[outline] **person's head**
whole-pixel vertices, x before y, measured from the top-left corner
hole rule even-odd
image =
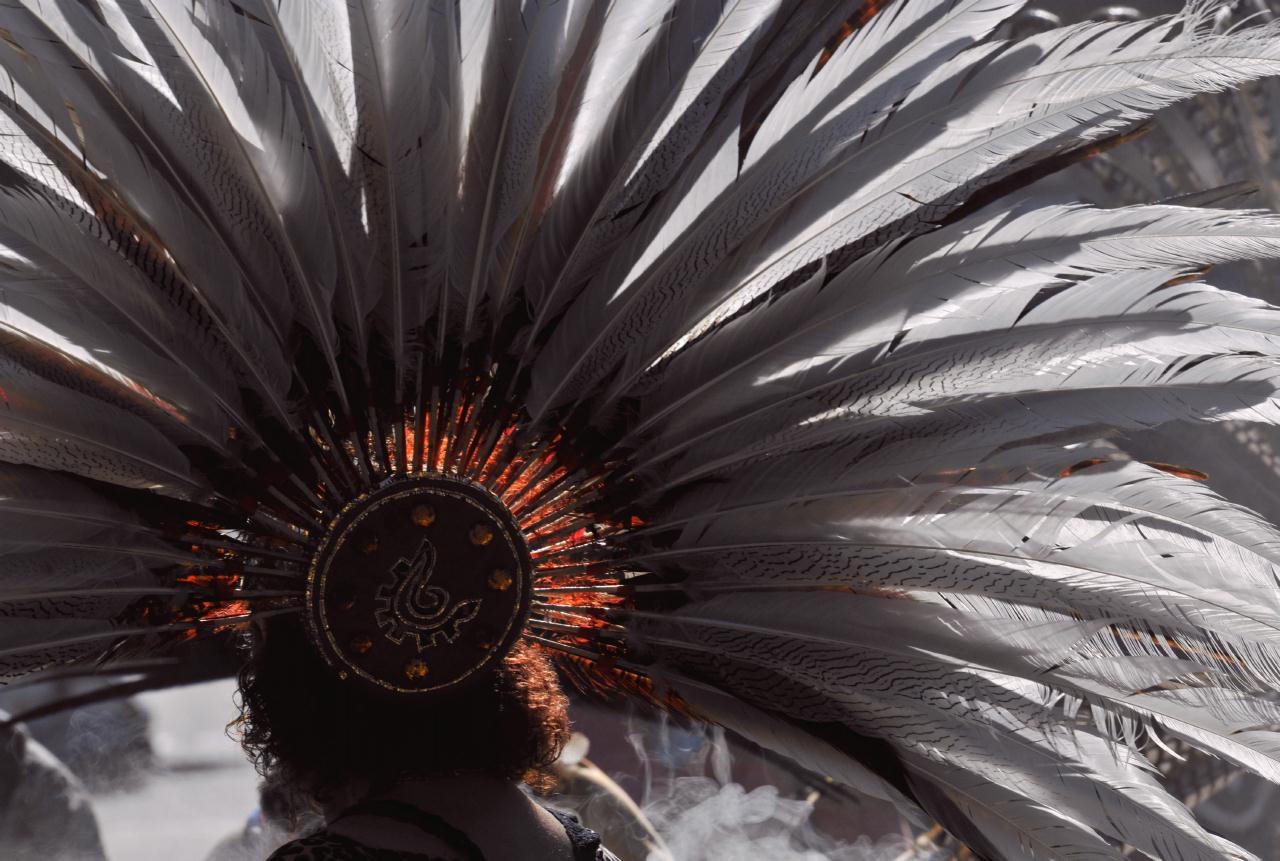
[[[567,702],[548,659],[533,647],[520,643],[499,663],[497,671],[448,696],[419,699],[404,695],[384,694],[341,680],[310,644],[301,619],[277,616],[252,635],[249,659],[240,674],[242,743],[261,773],[324,806],[342,801],[352,790],[377,791],[403,779],[480,774],[512,779],[527,778],[553,763],[568,736]]]

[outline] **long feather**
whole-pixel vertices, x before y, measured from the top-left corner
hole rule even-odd
[[[938,330],[930,324],[946,319],[986,326],[981,311],[966,302],[969,295],[990,310],[1025,307],[1082,280],[1109,272],[1180,267],[1190,271],[1208,264],[1280,254],[1280,230],[1271,216],[1156,207],[1110,210],[1065,206],[1028,207],[965,220],[914,241],[908,254],[895,242],[862,259],[828,284],[821,278],[709,335],[674,359],[660,389],[649,396],[649,418],[637,429],[642,431],[719,386],[733,386],[748,378],[773,375],[803,355],[832,356],[900,344],[899,337],[918,339]]]
[[[263,203],[264,217],[276,227],[285,266],[293,273],[304,320],[327,362],[337,396],[349,412],[346,394],[337,365],[336,333],[331,312],[337,275],[331,240],[308,229],[312,214],[323,207],[323,194],[313,159],[305,146],[297,112],[277,76],[272,73],[266,52],[249,28],[251,23],[229,3],[213,0],[180,10],[149,0],[121,4],[133,15],[139,27],[169,41],[174,70],[181,63],[188,72],[184,84],[210,102],[217,123],[226,128],[227,155],[243,164],[242,174]],[[222,54],[236,55],[250,84],[242,85],[230,74]]]
[[[1261,35],[1201,36],[1193,17],[1182,37],[1166,43],[1182,18],[1154,27],[1147,23],[1102,34],[1088,25],[1045,35],[1043,46],[1025,43],[1019,52],[998,55],[999,47],[987,47],[964,53],[922,82],[900,108],[844,152],[845,158],[827,158],[820,175],[831,178],[803,199],[789,193],[787,218],[761,237],[738,271],[721,273],[713,284],[743,284],[747,295],[759,295],[792,272],[861,238],[876,243],[911,231],[910,224],[935,221],[973,189],[966,178],[977,178],[1024,151],[1053,152],[1054,140],[1077,139],[1073,130],[1089,126],[1085,141],[1120,128],[1182,97],[1275,71],[1274,40]],[[714,243],[704,240],[669,256],[670,264],[648,290],[634,290],[625,310],[646,320],[650,347],[642,348],[626,338],[601,352],[592,346],[578,354],[577,368],[590,358],[598,369],[609,368],[617,346],[630,344],[622,379],[629,380],[672,343],[662,334],[684,325],[697,293],[691,286],[733,247],[727,237],[747,238],[746,225],[759,225],[773,209],[754,199],[752,208],[728,223],[745,228],[730,234],[718,229]],[[899,181],[882,173],[873,156],[885,145],[913,152],[915,140],[921,152],[903,161]],[[949,138],[939,147],[932,130],[953,111],[964,114],[970,124],[962,138]],[[1018,98],[1038,107],[1010,121],[1006,112]],[[959,71],[975,65],[983,71],[971,81]],[[743,207],[750,181],[733,200]],[[785,250],[792,240],[804,252],[793,256]],[[988,115],[979,104],[1000,105]],[[973,119],[986,115],[993,121],[989,126]],[[684,259],[698,269],[676,267]],[[1205,63],[1217,63],[1212,72],[1204,73]],[[1117,54],[1111,48],[1123,44],[1124,52]],[[602,334],[592,342],[609,343]]]
[[[787,194],[793,174],[801,179],[818,166],[826,141],[812,136],[805,145],[811,154],[807,157],[793,151],[777,157],[789,165],[786,172],[758,170],[746,172],[731,194],[722,199],[696,230],[685,235],[663,255],[662,263],[629,289],[622,302],[614,301],[606,310],[609,326],[597,322],[584,346],[582,340],[587,331],[573,325],[562,328],[560,339],[550,344],[552,358],[544,362],[549,372],[545,387],[540,379],[533,395],[536,404],[544,400],[553,406],[565,388],[572,390],[592,378],[582,369],[587,361],[597,362],[597,345],[607,351],[606,338],[619,315],[646,315],[651,309],[639,299],[654,290],[665,291],[678,281],[687,287],[692,283],[691,270],[679,271],[677,264],[703,269],[723,258],[730,244],[744,237],[748,225],[757,224],[770,213],[767,201]],[[902,59],[892,55],[877,75],[891,79],[900,68],[908,68],[936,51],[937,32],[946,30],[945,42],[963,46],[967,40],[982,36],[1016,8],[1016,3],[977,0],[948,10],[937,26],[922,34],[908,34],[905,41],[912,45],[911,35],[919,36],[920,57],[905,51]],[[580,300],[572,318],[580,323],[589,315],[599,322],[602,302],[614,293],[625,270],[615,261]],[[873,86],[870,99],[855,110],[849,133],[874,120],[878,110],[896,100],[912,86],[909,79],[877,93]],[[822,77],[824,87],[838,89],[846,78],[833,73]],[[858,33],[850,43],[876,38]],[[847,75],[867,69],[840,69]],[[805,137],[797,130],[796,139]],[[604,365],[610,361],[606,352]]]
[[[564,307],[566,289],[579,287],[589,269],[601,263],[603,253],[633,227],[646,206],[672,183],[700,145],[702,137],[744,73],[754,46],[764,35],[779,7],[778,0],[736,0],[724,6],[717,17],[707,19],[704,4],[690,0],[674,3],[659,48],[674,52],[675,61],[666,73],[680,80],[651,116],[641,141],[618,166],[615,176],[593,212],[593,216],[543,298],[533,324],[536,335],[547,319]],[[645,82],[646,86],[661,86],[661,81]],[[699,46],[696,52],[688,52],[693,43]],[[595,304],[602,297],[588,297]]]
[[[102,197],[118,196],[130,202],[136,211],[150,213],[157,221],[145,227],[159,232],[165,247],[206,294],[213,299],[232,327],[225,337],[253,357],[241,368],[282,419],[288,415],[282,400],[289,374],[276,350],[260,347],[280,340],[281,314],[278,297],[266,290],[262,269],[269,253],[221,254],[235,247],[226,230],[246,239],[259,236],[252,226],[210,214],[214,204],[191,192],[189,179],[184,179],[167,159],[161,141],[171,128],[162,124],[154,134],[145,130],[139,116],[160,106],[151,102],[135,105],[132,114],[118,91],[105,85],[113,53],[93,51],[87,43],[72,37],[73,25],[82,25],[75,10],[67,10],[71,21],[44,6],[41,19],[15,8],[3,11],[4,22],[15,40],[27,35],[38,65],[20,57],[6,65],[16,85],[9,91],[27,95],[39,108],[19,98],[12,104],[33,122],[27,129],[58,128],[58,140],[67,144],[78,139],[87,159],[118,184]],[[102,85],[97,91],[72,65],[88,66]],[[48,31],[64,37],[63,45],[49,45]],[[116,109],[126,110],[122,132]],[[102,56],[105,69],[92,60]]]

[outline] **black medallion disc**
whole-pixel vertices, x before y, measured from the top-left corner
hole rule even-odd
[[[432,474],[394,480],[348,504],[330,525],[310,565],[306,595],[308,623],[317,646],[342,678],[355,678],[398,693],[425,693],[453,688],[474,677],[505,655],[520,635],[530,609],[533,570],[528,549],[513,515],[487,489],[463,480]]]

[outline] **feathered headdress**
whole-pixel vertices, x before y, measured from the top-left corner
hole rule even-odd
[[[144,686],[199,676],[196,644],[271,614],[304,614],[320,651],[348,681],[419,697],[467,682],[520,636],[555,652],[580,684],[637,693],[740,733],[824,775],[939,821],[985,858],[1118,859],[1126,845],[1165,859],[1245,858],[1247,853],[1204,831],[1162,787],[1138,747],[1171,738],[1280,781],[1280,530],[1220,496],[1180,428],[1226,422],[1267,435],[1280,418],[1280,310],[1202,282],[1209,265],[1280,255],[1280,216],[1172,203],[1111,209],[1047,202],[1026,189],[1041,177],[1119,144],[1163,107],[1280,72],[1280,30],[1269,24],[1226,29],[1212,2],[1171,17],[1037,29],[1013,25],[1020,0],[20,0],[0,8],[0,279],[0,674],[92,668]]]

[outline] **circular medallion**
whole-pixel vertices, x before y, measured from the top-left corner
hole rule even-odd
[[[498,661],[518,639],[530,609],[533,570],[528,549],[514,517],[490,491],[466,481],[433,474],[394,479],[348,504],[329,527],[310,565],[306,595],[307,617],[312,636],[328,662],[345,678],[354,677],[398,693],[426,693],[455,687]]]

